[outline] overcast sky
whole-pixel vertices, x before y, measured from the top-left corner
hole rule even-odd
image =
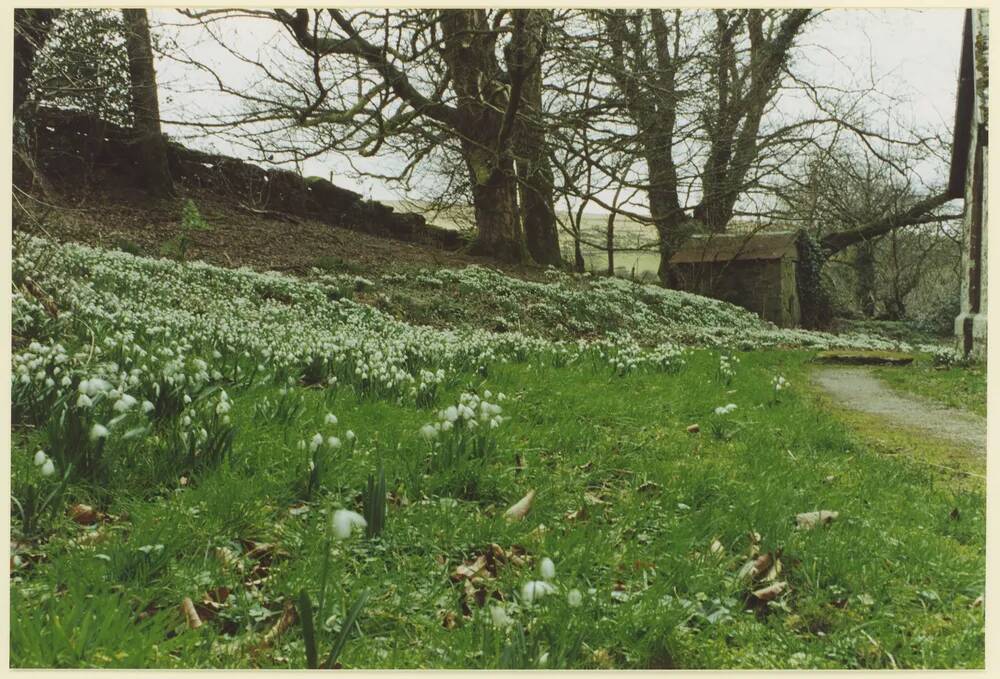
[[[953,121],[963,14],[961,9],[908,10],[904,9],[864,10],[830,9],[800,37],[796,68],[819,82],[854,88],[876,82],[880,90],[892,95],[898,100],[878,115],[895,118],[912,128],[950,130]],[[223,112],[234,104],[207,90],[196,95],[184,94],[195,83],[206,84],[189,66],[161,59],[157,63],[163,118],[185,120]],[[354,180],[345,161],[332,155],[306,161],[303,170],[305,175],[334,176],[334,182],[379,200],[399,200],[399,190],[371,179]],[[194,58],[214,64],[229,82],[242,82],[247,69],[230,59],[198,28],[177,29],[164,26],[158,30],[175,33]],[[253,47],[282,33],[273,22],[245,20],[236,25],[240,43],[251,55]],[[184,19],[173,10],[151,10],[153,22],[176,24]],[[216,143],[212,151],[248,158],[244,151]],[[192,129],[166,125],[165,132],[181,138],[192,133]],[[931,167],[926,172],[945,176],[946,167]],[[191,145],[210,148],[204,140],[190,140]],[[373,162],[392,163],[391,158]]]

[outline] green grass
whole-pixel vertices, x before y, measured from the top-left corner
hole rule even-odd
[[[984,589],[984,488],[941,484],[941,471],[875,452],[797,386],[804,383],[809,353],[780,351],[745,352],[729,386],[717,382],[718,353],[699,349],[678,375],[640,372],[616,378],[605,365],[578,364],[557,368],[528,363],[496,365],[486,377],[461,372],[447,382],[436,407],[456,402],[462,390],[505,392],[505,423],[496,430],[496,451],[483,463],[474,495],[453,501],[432,495],[435,479],[424,473],[428,445],[417,433],[437,409],[358,397],[343,387],[331,403],[323,390],[298,387],[306,407],[289,423],[261,418],[253,404],[278,393],[275,385],[228,386],[236,435],[228,460],[186,482],[139,483],[137,467],[115,467],[101,509],[112,518],[95,530],[56,517],[44,539],[24,549],[33,556],[11,581],[11,665],[19,667],[305,667],[305,648],[299,626],[291,627],[266,649],[259,642],[302,588],[317,597],[330,511],[338,506],[359,511],[368,475],[384,464],[390,498],[384,533],[376,540],[357,536],[332,543],[330,627],[318,630],[324,655],[352,603],[364,589],[372,593],[339,659],[346,668],[539,666],[542,653],[547,667],[691,668],[766,667],[983,667],[984,609],[970,606]],[[554,559],[558,592],[531,606],[511,606],[510,614],[523,628],[496,630],[473,600],[463,615],[463,586],[448,575],[493,544],[524,548],[526,563],[502,565],[484,584],[486,594],[514,604],[543,556]],[[760,551],[780,550],[787,593],[757,612],[746,612],[747,587],[735,574],[750,554],[752,532],[760,534]],[[307,456],[296,444],[318,431],[356,432],[357,449],[341,448],[324,468],[319,489],[304,513],[288,511],[300,505]],[[196,601],[224,586],[231,592],[217,615],[196,631],[186,628],[179,606],[185,596]],[[45,440],[24,427],[15,433],[14,475],[32,473],[23,461]],[[810,531],[795,529],[795,514],[821,508],[841,512],[830,526]],[[502,512],[532,488],[538,491],[532,510],[523,522],[505,522]],[[793,382],[775,403],[770,379],[779,373]],[[94,501],[97,492],[81,483],[66,501]],[[263,560],[246,555],[254,542],[271,544]],[[565,592],[575,588],[584,594],[580,608],[569,608]],[[739,407],[726,417],[713,412],[730,401]],[[237,556],[238,566],[216,556],[222,548]],[[328,410],[340,419],[335,428],[322,423]],[[714,539],[725,549],[719,557],[709,551]]]
[[[966,366],[937,367],[933,365],[929,358],[922,357],[909,366],[876,369],[876,374],[896,389],[916,394],[951,407],[970,411],[986,417],[987,373],[985,364]]]

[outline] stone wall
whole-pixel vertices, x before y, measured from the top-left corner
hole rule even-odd
[[[207,188],[255,209],[317,219],[338,226],[405,241],[429,243],[446,249],[457,249],[465,245],[462,235],[455,231],[428,224],[422,215],[395,212],[392,208],[377,202],[364,200],[360,194],[337,186],[323,178],[305,178],[288,170],[263,168],[234,158],[193,150],[173,142],[168,142],[168,156],[171,173],[175,182],[185,186]],[[131,142],[132,132],[82,112],[51,109],[42,109],[33,125],[36,133],[35,153],[42,172],[58,181],[73,181],[103,175],[99,180],[138,185],[137,157],[138,147]]]

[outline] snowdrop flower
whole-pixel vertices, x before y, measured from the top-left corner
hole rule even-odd
[[[420,428],[420,432],[421,436],[427,440],[431,440],[437,437],[438,431],[432,424],[426,424]]]
[[[577,589],[573,589],[568,592],[567,597],[567,602],[570,607],[579,607],[582,603],[582,593]]]
[[[345,539],[349,538],[354,528],[363,528],[367,526],[367,523],[363,516],[354,511],[341,509],[335,511],[332,518],[332,526],[334,535],[339,539]]]
[[[349,442],[353,442],[356,438],[356,436],[352,430],[347,430],[345,434],[345,439]]]
[[[315,452],[323,442],[323,436],[317,432],[312,438],[309,445],[310,452]]]
[[[341,441],[338,437],[334,436],[330,436],[327,440],[327,444],[333,449],[339,449],[341,446]]]
[[[44,464],[48,457],[44,451],[38,450],[34,457],[34,464],[37,466]]]
[[[114,404],[113,409],[117,412],[124,412],[136,405],[137,401],[135,398],[127,394],[123,394]]]
[[[93,405],[92,400],[85,393],[81,393],[75,405],[79,408],[88,408]]]
[[[331,413],[327,413],[325,417],[325,423],[329,425],[335,425],[338,423],[338,419],[335,415]]]
[[[54,465],[51,459],[46,459],[44,463],[41,467],[40,473],[43,477],[47,477],[52,475],[55,471]]]
[[[521,596],[524,601],[530,604],[548,594],[554,593],[556,589],[554,586],[544,581],[529,581],[522,586]]]
[[[490,614],[493,625],[498,628],[506,628],[513,624],[514,621],[503,606],[494,604],[490,606]]]
[[[458,418],[459,413],[457,408],[454,406],[449,406],[443,413],[443,417],[446,421],[450,423],[454,423]]]
[[[147,400],[143,400],[141,407],[143,412],[148,413],[155,409],[155,405],[151,402]]]
[[[95,423],[92,428],[89,436],[91,441],[95,442],[99,439],[106,438],[109,433],[108,429],[100,423]]]
[[[547,581],[555,578],[555,568],[554,563],[550,558],[546,557],[540,561],[540,572],[543,579]]]

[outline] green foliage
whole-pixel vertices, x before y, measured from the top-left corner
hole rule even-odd
[[[826,257],[817,238],[801,229],[796,240],[798,252],[797,279],[797,290],[800,306],[801,327],[810,328],[827,328],[832,320],[832,304],[829,293],[823,282],[823,270],[826,263]]]
[[[317,629],[316,618],[308,592],[304,588],[298,595],[298,612],[300,624],[303,634],[305,648],[307,669],[334,669],[353,629],[370,595],[367,591],[362,593],[351,607],[343,621],[339,632],[334,639],[330,651],[322,665],[318,663]],[[323,612],[321,603],[320,612]]]
[[[160,253],[163,256],[183,261],[187,258],[187,253],[191,243],[191,234],[201,231],[209,231],[213,228],[204,220],[195,204],[191,199],[187,199],[184,204],[181,217],[180,234],[168,240],[161,246]]]

